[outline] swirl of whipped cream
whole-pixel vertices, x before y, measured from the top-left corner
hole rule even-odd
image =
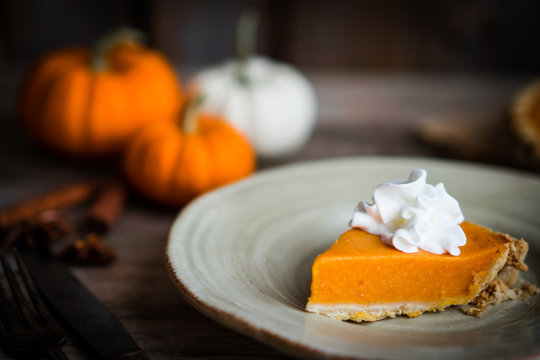
[[[456,199],[448,194],[443,184],[439,183],[434,186],[426,183],[427,173],[425,169],[414,169],[408,179],[401,179],[381,184],[374,190],[372,206],[364,201],[360,202],[354,211],[350,226],[374,234],[379,235],[384,243],[406,253],[416,252],[420,249],[435,254],[449,253],[455,256],[460,254],[459,247],[465,245],[467,237],[459,225],[465,218]]]

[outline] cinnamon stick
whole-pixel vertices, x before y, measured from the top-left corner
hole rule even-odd
[[[53,209],[57,209],[77,204],[89,198],[99,184],[95,181],[84,181],[65,186],[47,193],[39,195],[17,204],[11,206],[1,211],[0,212],[0,228],[7,228],[25,220],[28,220],[47,210]]]
[[[127,193],[126,189],[122,182],[118,180],[112,180],[102,186],[99,190],[96,198],[93,203],[83,217],[81,225],[83,231],[97,233],[101,234],[106,232],[113,226],[122,210],[123,209]]]

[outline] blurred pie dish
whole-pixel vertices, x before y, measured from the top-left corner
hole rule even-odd
[[[354,228],[344,232],[330,248],[316,258],[312,268],[311,295],[306,307],[307,311],[324,315],[340,320],[373,321],[398,315],[416,317],[427,311],[440,311],[452,305],[470,305],[463,308],[464,312],[481,317],[489,304],[525,296],[535,291],[534,286],[517,287],[519,271],[527,271],[524,261],[529,247],[526,242],[472,223],[462,222],[461,226],[467,238],[467,243],[462,248],[459,256],[433,254],[422,250],[414,253],[406,253],[384,244],[379,236]]]
[[[516,97],[513,105],[511,121],[513,131],[517,136],[521,143],[527,147],[521,156],[522,157],[526,156],[528,161],[534,164],[540,164],[540,80],[523,89]]]

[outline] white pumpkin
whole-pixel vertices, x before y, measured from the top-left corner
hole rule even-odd
[[[303,147],[311,135],[317,117],[317,102],[315,92],[309,80],[292,66],[259,56],[252,56],[243,65],[238,61],[231,61],[223,65],[200,72],[192,80],[189,86],[203,96],[202,110],[219,114],[226,118],[232,125],[245,134],[252,143],[258,155],[264,158],[277,158],[293,154]]]

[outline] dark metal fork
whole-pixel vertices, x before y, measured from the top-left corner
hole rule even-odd
[[[51,359],[68,359],[61,349],[66,340],[63,330],[54,320],[47,310],[22,261],[16,249],[0,253],[0,260],[2,264],[3,274],[0,278],[0,344],[5,351],[14,356],[34,357],[45,356]]]

